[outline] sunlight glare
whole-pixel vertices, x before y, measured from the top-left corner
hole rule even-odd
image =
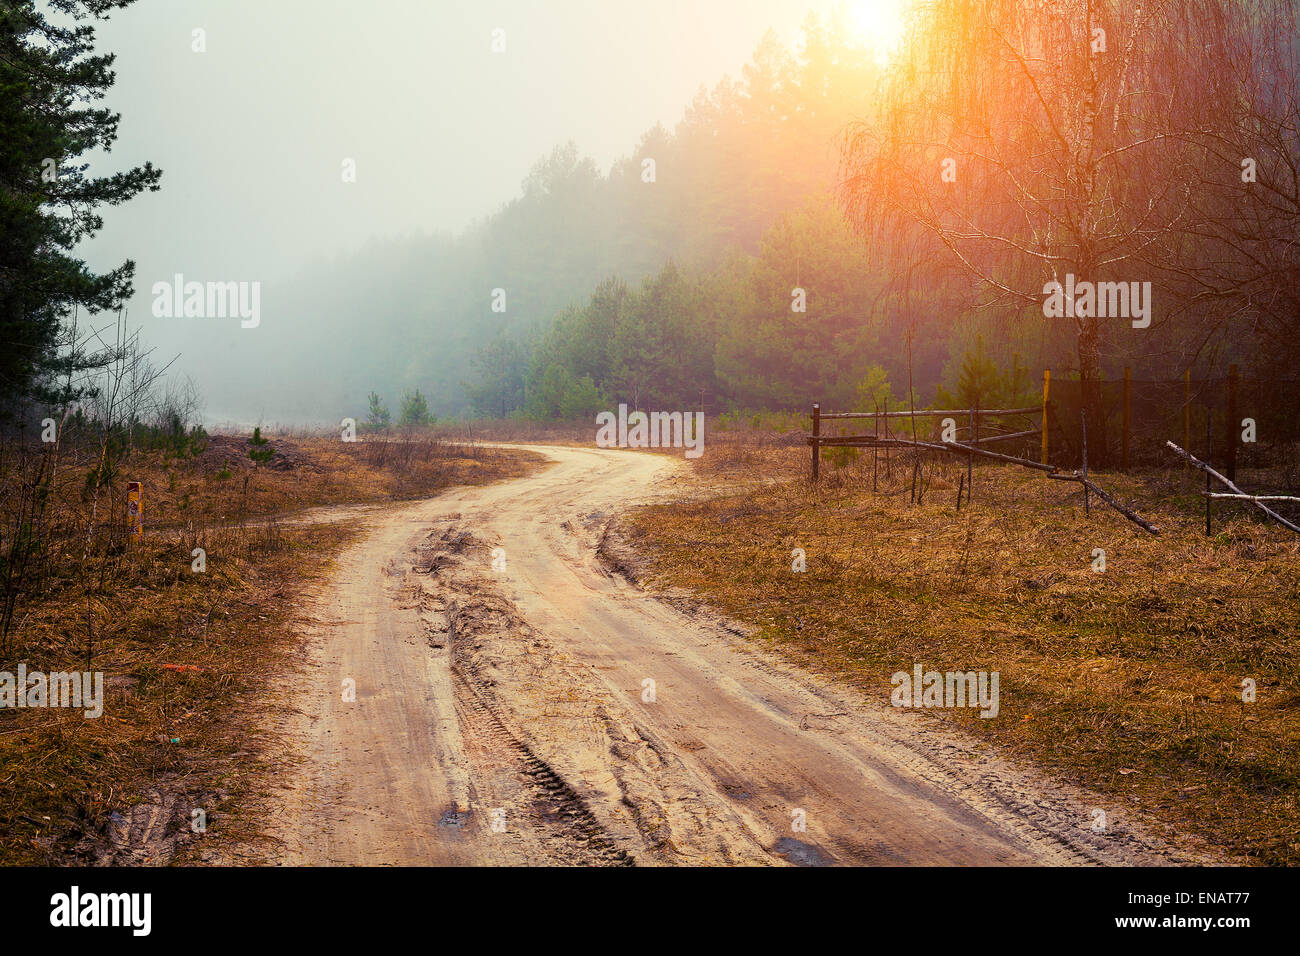
[[[849,21],[858,40],[874,48],[878,59],[882,64],[886,63],[897,50],[902,41],[905,27],[904,11],[906,0],[852,0],[848,5]]]

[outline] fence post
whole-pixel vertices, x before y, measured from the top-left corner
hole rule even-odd
[[[1086,408],[1081,403],[1081,437],[1082,459],[1082,472],[1085,482],[1083,486],[1083,492],[1085,507],[1085,515],[1090,517],[1090,503],[1089,490],[1086,481],[1088,477],[1087,427],[1086,418]]]
[[[886,440],[890,438],[889,425],[889,407],[888,396],[884,396],[884,427]],[[892,460],[891,447],[886,444],[885,452],[887,479],[892,481]]]
[[[1121,470],[1127,473],[1129,466],[1130,431],[1131,427],[1131,370],[1128,366],[1124,368],[1123,395],[1122,437]]]
[[[1212,500],[1210,496],[1211,488],[1211,475],[1207,469],[1205,477],[1205,514],[1206,526],[1205,531],[1207,538],[1212,532]],[[1211,465],[1213,460],[1212,449],[1212,435],[1211,431],[1212,417],[1207,403],[1206,409],[1207,413],[1206,434],[1206,466]]]
[[[1043,395],[1041,429],[1041,464],[1047,465],[1049,454],[1048,410],[1050,385],[1050,370],[1045,370],[1043,381]]]
[[[1185,372],[1184,381],[1184,448],[1190,447],[1191,425],[1191,369],[1187,368]],[[1190,473],[1190,462],[1185,461],[1185,472]]]
[[[1231,364],[1229,369],[1228,388],[1228,405],[1225,438],[1227,450],[1226,455],[1227,477],[1232,481],[1236,481],[1236,468],[1238,436],[1240,428],[1238,402],[1238,368],[1237,364]]]
[[[819,478],[820,430],[820,408],[819,403],[813,403],[812,408],[812,480],[815,484]]]
[[[967,492],[967,502],[969,507],[971,501],[971,493],[973,490],[973,451],[968,451]],[[977,443],[977,426],[975,407],[970,410],[970,433],[969,442],[972,450]]]
[[[878,443],[873,443],[873,493],[877,492],[879,448]],[[881,429],[880,408],[879,403],[875,402],[875,416],[874,433],[873,437],[879,441]]]

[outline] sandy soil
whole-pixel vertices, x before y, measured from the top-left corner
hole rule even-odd
[[[526,478],[447,493],[433,500],[356,513],[370,528],[344,555],[310,610],[314,625],[285,731],[290,751],[272,794],[263,862],[294,864],[796,864],[1164,864],[1208,861],[1199,851],[1169,845],[1120,808],[1008,763],[921,713],[893,708],[804,671],[748,643],[734,623],[681,609],[637,588],[597,556],[613,516],[633,503],[674,494],[685,480],[679,460],[660,455],[555,446],[529,446],[555,463]],[[1094,831],[1094,808],[1106,810],[1107,827]],[[355,681],[355,701],[345,700],[346,679]]]

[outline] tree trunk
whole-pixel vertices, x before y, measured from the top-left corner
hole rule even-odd
[[[1079,330],[1077,342],[1080,377],[1080,402],[1089,422],[1093,423],[1089,438],[1089,454],[1094,466],[1107,467],[1109,463],[1109,450],[1102,392],[1101,365],[1098,319],[1094,316],[1077,319]]]

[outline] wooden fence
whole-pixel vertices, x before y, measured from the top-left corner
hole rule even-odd
[[[1025,457],[1066,469],[1081,467],[1086,444],[1092,445],[1093,464],[1128,472],[1132,465],[1159,466],[1166,458],[1165,439],[1181,438],[1183,448],[1192,446],[1194,436],[1204,436],[1209,418],[1215,420],[1213,458],[1231,480],[1236,477],[1243,416],[1268,424],[1268,435],[1278,443],[1300,439],[1289,408],[1300,402],[1300,387],[1286,391],[1282,386],[1300,383],[1252,381],[1248,389],[1233,364],[1225,377],[1193,379],[1190,369],[1177,379],[1135,381],[1126,367],[1122,378],[1099,382],[1102,397],[1101,420],[1094,422],[1091,405],[1086,421],[1080,383],[1070,378],[1054,383],[1051,371],[1044,371],[1041,402],[1033,407],[1004,409],[890,410],[827,413],[813,405],[810,442],[816,475],[820,448],[841,446],[890,447],[905,436],[914,441],[932,437],[933,423],[952,417],[965,444],[980,446],[1039,437],[1037,453],[1024,448]],[[852,435],[827,435],[827,422],[860,421],[871,431]],[[1016,417],[1025,419],[1010,429],[1000,419]],[[1276,401],[1265,400],[1276,392]]]
[[[820,450],[825,447],[865,447],[886,448],[930,445],[932,426],[926,429],[924,442],[918,427],[918,421],[925,421],[951,419],[952,439],[940,441],[941,446],[956,445],[982,457],[1014,459],[983,450],[979,446],[1040,436],[1042,445],[1042,464],[1046,469],[1048,444],[1046,402],[1043,406],[1007,409],[989,409],[923,410],[823,413],[818,402],[813,404],[811,413],[812,431],[807,440],[812,449],[812,477],[815,482],[819,476]],[[870,422],[874,426],[872,432],[864,434],[831,436],[822,434],[822,426],[825,421],[857,420]],[[1031,417],[1041,416],[1041,423],[1033,428],[1008,431],[996,419],[1011,417]],[[911,423],[911,440],[901,437],[907,429],[890,431],[890,420],[906,420]],[[957,442],[964,422],[966,441]]]

